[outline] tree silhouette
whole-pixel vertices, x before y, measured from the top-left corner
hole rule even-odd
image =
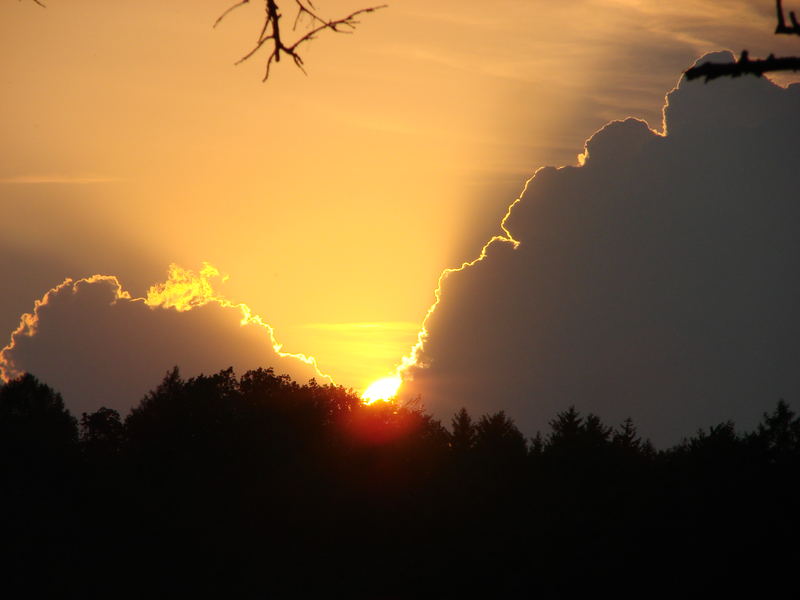
[[[267,368],[236,376],[231,369],[184,379],[174,367],[122,422],[117,412],[104,408],[81,417],[80,433],[58,394],[29,374],[0,387],[0,549],[5,589],[23,585],[27,596],[55,596],[69,588],[71,595],[141,597],[159,589],[159,594],[292,597],[304,593],[374,597],[525,597],[534,589],[543,597],[571,597],[620,584],[643,589],[658,580],[660,591],[682,592],[688,579],[727,595],[749,584],[772,597],[794,580],[800,530],[800,419],[782,400],[752,433],[738,434],[730,421],[702,430],[676,447],[654,453],[628,418],[614,431],[593,414],[582,416],[573,406],[557,414],[530,449],[512,420],[502,411],[473,419],[464,408],[454,415],[450,432],[417,405],[362,404],[352,391],[311,381],[302,385]],[[120,581],[120,564],[131,574]]]
[[[107,452],[115,452],[122,443],[124,428],[117,410],[102,407],[91,414],[83,413],[80,422],[80,434],[81,442],[85,444],[100,446]]]
[[[624,450],[629,450],[638,451],[642,444],[642,440],[638,435],[635,427],[631,418],[627,417],[619,429],[615,432],[614,432],[612,440],[613,444]]]
[[[568,478],[577,486],[595,485],[608,474],[619,470],[619,466],[627,461],[630,457],[640,455],[641,449],[635,445],[636,435],[632,422],[618,434],[616,444],[613,439],[613,428],[605,425],[597,415],[590,414],[583,418],[574,406],[570,406],[550,421],[551,432],[547,437],[541,451],[541,458],[545,467],[551,471],[561,471],[563,477]],[[618,452],[622,443],[631,444],[627,452]],[[623,440],[620,435],[629,439]]]
[[[739,59],[733,63],[715,63],[707,62],[685,71],[686,79],[691,80],[702,77],[706,82],[723,76],[738,77],[745,74],[751,74],[759,77],[768,72],[781,71],[800,71],[800,57],[776,57],[771,53],[767,59],[750,60],[748,50],[742,50]],[[789,20],[792,25],[787,25],[782,0],[776,0],[777,23],[775,34],[800,35],[800,24],[794,11],[789,11]]]
[[[551,448],[566,444],[578,438],[582,430],[583,420],[579,413],[574,406],[570,406],[568,409],[557,414],[555,418],[549,422],[551,429],[548,439],[547,445]]]
[[[451,432],[449,435],[449,445],[454,452],[463,453],[467,452],[474,447],[476,436],[475,426],[466,408],[462,407],[453,417],[451,423]]]
[[[475,438],[474,447],[480,457],[488,457],[494,461],[520,460],[526,456],[527,450],[527,441],[512,419],[507,416],[505,412],[501,410],[493,414],[482,416],[475,426]]]
[[[331,19],[324,18],[310,0],[294,0],[295,14],[291,31],[295,31],[300,27],[305,27],[305,31],[297,36],[290,42],[286,42],[286,28],[281,25],[282,15],[278,0],[263,0],[265,14],[257,40],[253,48],[235,63],[237,65],[247,60],[266,46],[268,51],[263,82],[269,78],[272,62],[279,63],[282,55],[289,57],[299,69],[305,73],[304,62],[299,52],[301,47],[312,40],[320,33],[327,30],[337,33],[352,33],[359,23],[358,17],[386,7],[386,5],[373,6],[360,9],[342,17]],[[223,12],[214,24],[214,28],[232,11],[250,2],[250,0],[241,0]]]
[[[0,456],[0,461],[7,464],[20,462],[23,458],[48,460],[58,456],[78,442],[78,433],[76,420],[66,409],[61,395],[32,375],[26,373],[20,377],[10,381],[0,388]]]
[[[742,438],[736,433],[733,421],[729,421],[709,427],[708,431],[700,429],[695,437],[691,438],[688,442],[688,450],[699,464],[712,465],[717,469],[721,462],[726,462],[733,458],[738,457],[743,449],[742,444]]]
[[[800,420],[784,400],[780,400],[773,414],[763,414],[763,421],[753,435],[755,441],[764,453],[769,464],[786,465],[800,457]]]
[[[29,373],[0,386],[0,539],[0,561],[3,565],[4,589],[15,595],[15,582],[30,594],[39,585],[46,586],[57,580],[66,581],[70,553],[77,554],[73,542],[76,538],[74,519],[81,479],[76,421],[66,409],[60,394]],[[47,595],[58,594],[53,588]]]

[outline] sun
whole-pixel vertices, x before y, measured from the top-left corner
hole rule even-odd
[[[389,376],[375,381],[365,390],[361,396],[362,401],[366,404],[371,404],[377,401],[388,401],[396,397],[399,388],[402,383],[402,379],[398,376]]]

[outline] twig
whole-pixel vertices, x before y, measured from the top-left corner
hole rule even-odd
[[[790,27],[786,25],[782,4],[782,0],[776,0],[777,17],[778,23],[775,30],[775,34],[800,35],[800,23],[797,19],[794,11],[789,11],[789,18],[793,26]]]
[[[235,9],[245,4],[249,3],[249,0],[241,0],[241,1],[231,6],[222,13],[215,22],[212,27],[214,28],[231,12]]]
[[[263,81],[268,80],[272,62],[280,62],[282,54],[291,57],[295,65],[305,73],[304,62],[298,51],[301,45],[315,38],[317,34],[325,30],[330,30],[336,33],[351,33],[360,22],[357,17],[386,7],[386,5],[373,6],[357,10],[341,18],[329,20],[320,16],[311,0],[293,0],[297,9],[292,30],[295,31],[303,18],[308,16],[310,29],[289,45],[283,41],[280,21],[282,17],[276,0],[264,0],[265,14],[263,25],[253,48],[234,63],[237,65],[249,59],[265,45],[272,46],[267,59]],[[214,23],[214,28],[233,10],[249,2],[251,0],[240,0],[225,11]]]

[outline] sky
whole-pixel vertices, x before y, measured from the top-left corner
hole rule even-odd
[[[37,372],[69,397],[87,393],[72,383],[93,370],[112,344],[149,383],[139,392],[127,384],[136,398],[157,382],[159,374],[177,362],[187,371],[274,364],[301,378],[308,375],[308,363],[280,356],[287,352],[316,357],[316,377],[360,389],[391,372],[415,342],[443,269],[475,258],[531,175],[544,166],[576,165],[586,140],[610,121],[634,117],[661,131],[663,100],[686,68],[708,51],[749,49],[751,56],[798,53],[795,39],[774,35],[774,6],[769,2],[586,0],[563,4],[524,0],[497,0],[488,13],[484,2],[401,0],[363,18],[354,35],[320,35],[304,52],[308,76],[283,61],[263,84],[264,57],[258,54],[238,67],[232,64],[250,49],[261,23],[258,5],[240,7],[215,28],[211,26],[229,4],[215,0],[115,2],[49,0],[45,10],[29,1],[6,3],[0,21],[3,91],[0,101],[0,329],[7,339],[43,295],[70,277],[74,281],[53,294],[53,311],[62,299],[73,310],[46,331],[44,316],[39,331],[52,344],[17,355],[15,368]],[[207,262],[219,271],[197,314],[147,299],[151,285],[177,283],[170,264],[192,271],[197,282]],[[124,314],[106,317],[103,343],[87,344],[80,334],[98,326],[83,296],[103,296]],[[365,5],[359,2],[319,2],[321,12],[335,16]],[[242,303],[272,328],[274,340],[252,319],[242,328]],[[68,370],[57,358],[67,353],[74,357]],[[135,359],[150,348],[147,369]],[[99,274],[115,278],[74,283]],[[187,340],[174,348],[161,340]],[[428,391],[428,407],[440,402]]]

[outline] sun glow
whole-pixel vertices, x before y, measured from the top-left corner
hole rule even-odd
[[[422,349],[428,335],[427,324],[440,303],[443,283],[450,274],[465,270],[484,260],[487,256],[490,247],[496,243],[502,243],[511,244],[515,250],[521,242],[513,237],[506,224],[511,215],[513,208],[519,203],[533,178],[526,181],[520,194],[508,207],[505,214],[500,223],[501,233],[490,238],[483,246],[478,256],[472,260],[463,262],[460,266],[453,268],[446,268],[440,274],[434,294],[434,302],[429,308],[418,331],[416,343],[412,347],[407,355],[403,357],[395,369],[395,375],[385,377],[375,381],[362,393],[361,398],[364,404],[370,405],[379,401],[389,401],[395,398],[402,383],[406,372],[413,367],[424,367],[425,365],[421,359]]]
[[[388,401],[396,397],[399,389],[402,383],[402,379],[398,376],[390,376],[378,380],[372,383],[363,393],[361,397],[362,401],[366,404],[372,404],[378,401]]]
[[[490,247],[496,243],[511,244],[515,250],[522,243],[512,235],[506,224],[514,208],[522,199],[533,177],[530,177],[525,183],[520,194],[508,207],[505,214],[500,223],[501,234],[495,235],[484,244],[478,256],[470,261],[465,261],[458,267],[444,269],[439,276],[434,294],[434,302],[429,308],[423,320],[417,335],[417,340],[407,355],[403,357],[396,369],[397,379],[402,382],[403,375],[412,367],[425,365],[421,360],[422,349],[428,336],[427,324],[441,301],[442,289],[443,284],[449,275],[469,268],[484,260],[487,256]]]

